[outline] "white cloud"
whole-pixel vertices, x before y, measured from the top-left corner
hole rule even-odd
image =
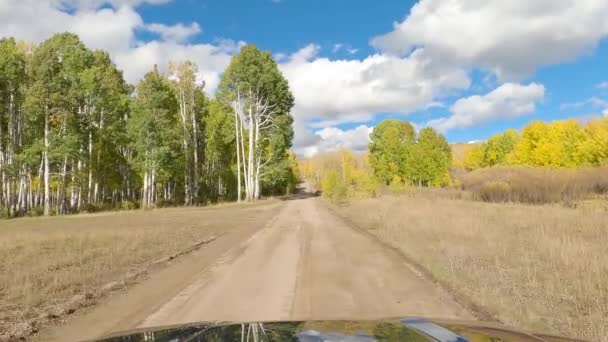
[[[165,41],[183,42],[186,41],[193,36],[201,32],[199,24],[194,22],[189,25],[184,25],[183,23],[179,23],[174,25],[168,25],[156,23],[146,25],[146,29],[151,32],[159,34],[161,38]]]
[[[106,8],[95,10],[79,10],[73,13],[69,13],[62,10],[62,3],[48,1],[26,0],[3,0],[0,4],[0,36],[11,36],[28,41],[39,42],[49,37],[53,34],[68,31],[78,34],[90,48],[102,48],[113,52],[117,50],[128,48],[134,41],[134,30],[141,26],[143,22],[139,14],[130,7],[124,6],[117,9],[111,8]]]
[[[560,110],[579,109],[588,105],[589,105],[595,108],[608,108],[608,101],[602,99],[594,96],[584,101],[571,103],[565,103],[560,105]]]
[[[335,127],[326,127],[315,132],[308,143],[300,145],[295,149],[298,155],[306,157],[310,157],[318,153],[333,151],[340,149],[346,149],[354,151],[365,151],[370,140],[369,135],[373,128],[365,125],[361,125],[350,130],[345,130]]]
[[[442,132],[457,128],[462,128],[474,126],[484,122],[492,120],[517,117],[535,112],[536,107],[536,103],[544,98],[545,90],[544,86],[540,84],[534,83],[527,85],[523,85],[511,83],[507,83],[502,85],[486,95],[476,95],[460,99],[453,104],[450,108],[452,114],[450,117],[437,119],[429,121],[427,125],[435,128]]]
[[[142,4],[147,4],[156,5],[163,4],[173,1],[171,0],[49,0],[54,4],[55,4],[61,8],[70,9],[96,9],[104,5],[108,4],[115,8],[119,8],[125,6],[134,7],[138,6]]]
[[[517,79],[529,75],[540,66],[570,61],[582,54],[592,51],[603,37],[608,34],[608,0],[511,0],[507,1],[467,0],[420,0],[411,10],[408,16],[400,23],[395,23],[393,32],[372,39],[371,44],[383,51],[399,54],[406,54],[421,47],[433,58],[468,67],[479,67],[492,71],[502,80]]]
[[[124,75],[126,80],[132,83],[136,82],[156,64],[164,71],[170,61],[176,61],[189,60],[193,61],[198,65],[199,71],[199,78],[206,81],[206,90],[210,93],[214,93],[220,79],[220,75],[230,62],[231,55],[219,46],[208,44],[200,44],[186,45],[173,42],[163,42],[153,41],[116,54],[114,58],[118,66],[124,70]]]
[[[360,50],[359,49],[351,47],[349,44],[339,43],[335,44],[334,44],[332,48],[332,51],[334,54],[340,52],[338,51],[344,50],[351,55],[356,53]]]
[[[470,79],[464,70],[438,64],[421,54],[413,54],[405,58],[376,54],[361,60],[333,60],[317,56],[320,47],[312,44],[293,54],[288,62],[280,65],[283,72],[288,79],[296,101],[294,111],[295,120],[316,121],[311,124],[315,127],[330,126],[345,122],[364,122],[373,118],[376,114],[386,112],[405,114],[432,104],[435,98],[454,91],[469,88]]]
[[[608,89],[608,81],[603,81],[605,82],[602,82],[596,85],[597,88],[600,89]]]
[[[297,51],[289,56],[291,63],[304,63],[316,57],[319,53],[321,49],[320,45],[314,44],[310,44]]]
[[[231,57],[244,43],[226,39],[219,39],[213,44],[182,44],[191,35],[201,30],[196,22],[188,26],[180,24],[172,26],[160,24],[146,24],[133,7],[142,3],[157,4],[169,2],[165,0],[115,0],[111,1],[91,0],[51,1],[27,0],[0,0],[0,36],[10,36],[38,43],[48,38],[53,34],[67,31],[76,33],[89,48],[108,50],[117,66],[124,71],[125,79],[131,83],[136,83],[156,64],[163,69],[170,61],[191,60],[199,65],[199,79],[205,80],[209,92],[213,93],[219,82],[220,75],[228,64]],[[163,35],[164,41],[136,42],[135,31],[143,27]],[[113,7],[98,8],[99,6],[110,3]]]

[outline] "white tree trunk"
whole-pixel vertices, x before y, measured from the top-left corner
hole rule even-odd
[[[144,174],[143,180],[142,197],[142,208],[147,208],[148,206],[148,201],[147,203],[148,197],[148,173],[147,170]]]
[[[187,118],[187,106],[184,91],[180,84],[179,93],[179,104],[180,114],[182,126],[182,145],[184,156],[184,195],[185,193],[184,204],[189,206],[191,203],[191,184],[189,175],[190,173],[190,166],[188,162],[190,153],[189,154],[188,143]]]
[[[198,158],[199,153],[198,148],[198,129],[196,117],[194,109],[194,104],[195,100],[193,95],[191,101],[192,105],[191,110],[192,110],[191,115],[192,126],[193,136],[192,135],[193,141],[193,190],[192,188],[193,196],[193,201],[198,205],[199,197],[199,183]]]
[[[88,177],[87,198],[87,203],[93,203],[92,198],[93,192],[92,194],[93,186],[93,167],[92,163],[93,159],[92,154],[93,146],[92,133],[93,132],[89,131],[88,138]]]
[[[254,135],[255,123],[253,113],[253,109],[250,104],[248,113],[249,119],[250,124],[248,142],[249,140],[248,151],[248,179],[249,187],[247,195],[247,201],[253,201],[254,197],[254,181],[253,177],[254,167],[254,154],[256,147],[254,144]]]
[[[45,110],[44,133],[44,188],[44,215],[49,217],[50,213],[50,176],[49,153],[49,149],[50,145],[49,140],[49,119],[48,106]]]
[[[255,151],[257,152],[255,160],[255,164],[254,187],[254,199],[260,199],[260,183],[259,176],[260,178],[261,158],[261,151]],[[260,118],[258,114],[255,120],[255,139],[254,143],[257,148],[260,136]]]
[[[241,202],[241,161],[240,157],[241,153],[240,154],[239,123],[239,118],[238,111],[235,105],[233,109],[235,120],[235,132],[236,144],[237,166],[237,202]]]
[[[99,184],[101,176],[100,168],[101,166],[101,159],[102,141],[104,121],[104,114],[103,110],[100,112],[99,131],[98,133],[99,135],[97,150],[97,156],[95,177],[94,192],[93,198],[95,203],[100,201],[99,194]]]

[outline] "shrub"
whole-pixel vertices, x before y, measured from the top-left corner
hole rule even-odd
[[[158,208],[176,207],[176,202],[173,200],[163,199],[161,199],[157,201],[156,206]]]
[[[394,176],[389,186],[389,190],[393,193],[399,194],[400,193],[404,193],[408,191],[409,187],[409,186],[402,181],[398,176]]]
[[[81,211],[87,213],[94,213],[109,210],[113,209],[112,208],[111,204],[107,203],[87,203],[82,207]]]
[[[40,206],[35,206],[34,208],[33,206],[29,212],[29,216],[36,217],[38,216],[42,216],[44,213],[44,208]]]
[[[604,196],[608,194],[608,168],[562,169],[527,167],[493,167],[474,171],[460,177],[464,190],[470,191],[475,199],[490,202],[518,202],[535,204],[560,203],[570,206],[576,206],[577,203],[594,195]]]
[[[130,210],[139,209],[140,207],[140,203],[136,201],[122,201],[120,207],[121,209],[126,210]]]

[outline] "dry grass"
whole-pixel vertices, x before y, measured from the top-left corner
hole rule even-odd
[[[608,196],[608,167],[573,169],[558,169],[525,167],[521,167],[497,167],[481,169],[459,177],[462,183],[463,189],[472,193],[475,199],[490,202],[515,202],[537,204],[560,203],[570,206],[577,206],[580,202],[593,196]]]
[[[531,206],[511,204],[494,204],[465,200],[439,198],[436,193],[423,196],[388,197],[356,201],[337,209],[345,216],[389,244],[397,248],[463,297],[484,308],[503,323],[522,329],[558,334],[598,341],[608,341],[608,216],[605,211],[565,208],[561,206]]]
[[[130,212],[120,212],[46,218],[25,218],[0,222],[0,332],[8,330],[11,325],[33,319],[64,304],[76,295],[96,294],[104,284],[121,279],[129,272],[137,272],[158,259],[177,253],[204,239],[221,234],[249,223],[268,219],[274,215],[274,202],[246,206],[237,216],[231,206],[211,208],[180,208]]]

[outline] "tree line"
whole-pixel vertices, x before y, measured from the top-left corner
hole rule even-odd
[[[156,66],[136,86],[128,85],[106,51],[88,49],[75,34],[64,33],[55,35],[36,46],[6,38],[0,40],[0,202],[3,216],[48,215],[117,208],[157,207],[171,205],[199,205],[211,202],[246,199],[254,200],[263,195],[284,193],[295,187],[295,158],[289,151],[293,136],[291,110],[294,100],[287,83],[270,54],[250,45],[242,48],[224,73],[215,99],[209,98],[204,91],[205,84],[197,79],[198,71],[195,63],[188,61],[171,62],[166,73],[161,73]]]
[[[376,125],[371,133],[368,153],[357,154],[344,150],[316,155],[312,158],[301,160],[299,166],[302,177],[310,181],[320,189],[325,197],[336,200],[352,197],[362,197],[375,196],[383,187],[395,192],[399,192],[411,186],[442,186],[450,184],[450,168],[452,157],[450,146],[444,136],[440,134],[432,128],[424,128],[417,133],[409,122],[392,119],[387,119]]]
[[[584,125],[573,119],[547,123],[540,121],[534,121],[524,127],[521,134],[512,129],[490,137],[486,142],[469,150],[464,158],[463,165],[466,169],[471,170],[498,165],[525,165],[529,166],[569,168],[602,166],[608,164],[608,116],[591,121]]]

